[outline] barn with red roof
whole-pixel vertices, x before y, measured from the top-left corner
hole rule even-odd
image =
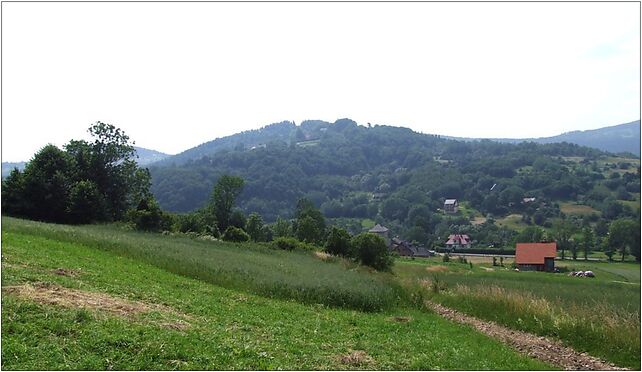
[[[550,243],[517,243],[516,250],[515,262],[520,270],[554,271],[554,262],[556,255],[556,242]]]

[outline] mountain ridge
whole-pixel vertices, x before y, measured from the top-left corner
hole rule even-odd
[[[339,119],[334,123],[318,120],[304,120],[298,125],[292,121],[284,121],[270,124],[258,129],[243,131],[229,136],[219,137],[153,163],[154,166],[177,165],[183,164],[190,160],[196,160],[206,156],[214,155],[217,151],[263,146],[270,142],[278,141],[291,142],[304,142],[311,129],[319,131],[326,130],[330,125],[348,122],[357,123],[349,119]],[[566,132],[556,136],[518,139],[512,138],[477,138],[455,137],[429,133],[424,134],[441,138],[463,141],[480,141],[487,140],[508,143],[532,142],[539,143],[549,143],[566,142],[614,153],[630,153],[640,157],[640,120],[628,123],[615,125],[589,130],[579,130]],[[396,127],[408,129],[418,134],[423,134],[406,127]],[[299,130],[304,131],[303,135],[297,132]]]
[[[546,137],[525,138],[521,139],[515,138],[476,138],[460,137],[442,136],[443,138],[467,141],[473,141],[486,139],[499,142],[512,143],[528,142],[543,143],[549,143],[566,142],[594,148],[613,153],[630,153],[640,157],[640,119],[632,122],[593,129],[587,130],[576,130],[562,133],[558,135]]]

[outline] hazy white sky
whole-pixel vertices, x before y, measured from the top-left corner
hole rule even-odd
[[[2,3],[2,161],[26,160],[47,143],[62,145],[70,139],[86,138],[86,127],[98,120],[119,126],[140,146],[174,154],[215,138],[285,120],[321,119],[331,121],[348,116],[359,123],[402,125],[426,133],[473,137],[528,137],[553,135],[572,130],[597,128],[637,120],[640,116],[640,3]]]

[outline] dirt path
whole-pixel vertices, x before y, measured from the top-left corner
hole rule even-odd
[[[507,344],[516,349],[520,352],[547,363],[557,366],[566,370],[628,370],[600,360],[585,353],[578,352],[558,341],[520,331],[510,329],[490,321],[484,321],[429,301],[426,301],[426,305],[440,315],[448,319],[464,324],[470,325],[479,331],[502,342]]]

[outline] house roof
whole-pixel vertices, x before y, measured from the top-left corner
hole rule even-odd
[[[444,204],[447,205],[449,205],[457,203],[457,199],[446,199]]]
[[[470,239],[468,235],[464,234],[453,234],[455,235],[450,235],[447,242],[445,243],[448,245],[454,244],[465,245],[470,243]]]
[[[554,258],[556,255],[556,242],[550,243],[517,243],[516,248],[516,255],[515,262],[518,264],[545,264],[545,258],[550,257]]]
[[[376,224],[373,228],[369,230],[369,232],[374,233],[384,233],[388,231],[389,230],[385,227],[380,225],[381,224]]]

